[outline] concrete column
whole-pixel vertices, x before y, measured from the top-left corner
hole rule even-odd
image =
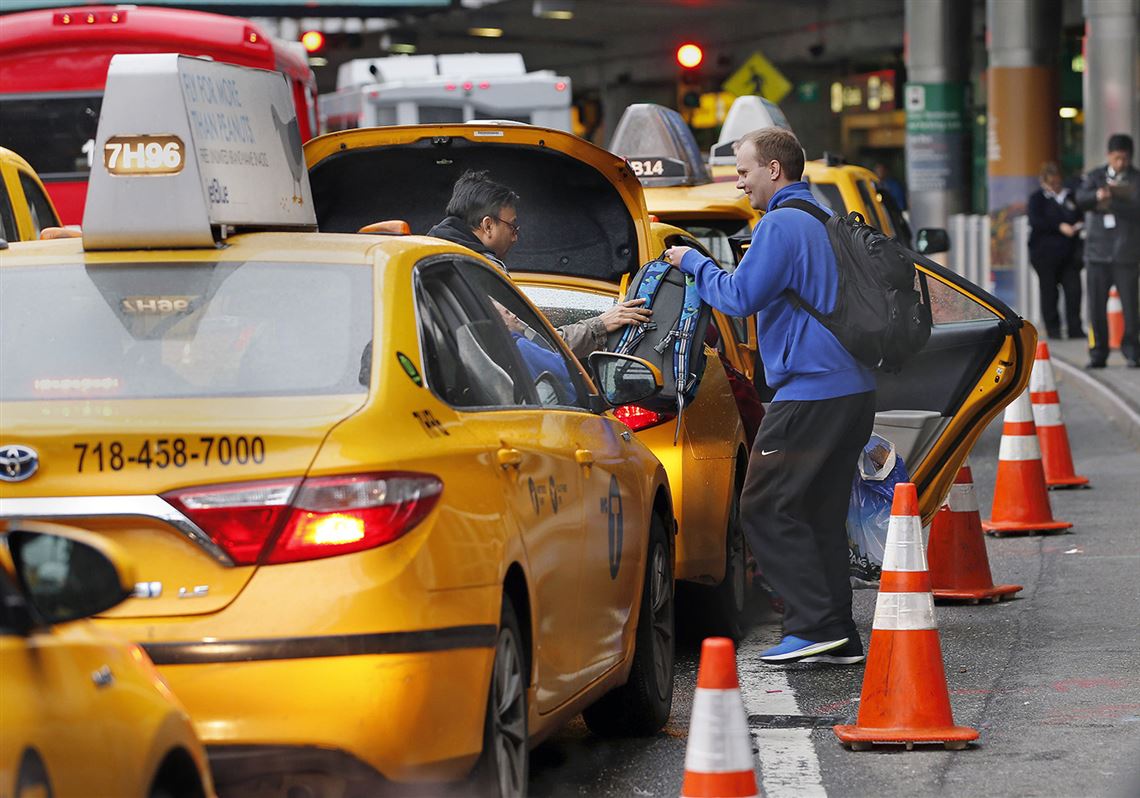
[[[913,227],[947,227],[950,214],[962,213],[969,205],[970,175],[969,127],[967,119],[972,2],[960,0],[906,0],[904,50],[909,79],[904,91],[907,116],[906,156],[910,213]]]
[[[1085,168],[1090,169],[1104,162],[1108,137],[1114,133],[1129,133],[1136,141],[1140,128],[1137,74],[1138,70],[1138,25],[1140,21],[1140,0],[1084,0],[1085,34],[1083,47],[1085,66],[1083,85],[1085,121],[1084,128],[1084,146]]]
[[[997,295],[1024,313],[1028,298],[1017,296],[1018,280],[1013,270],[1019,261],[1014,232],[1014,219],[1025,214],[1028,197],[1038,187],[1038,176],[1043,162],[1057,160],[1057,93],[1058,79],[1055,63],[1060,42],[1061,0],[987,0],[987,36],[989,59],[987,75],[987,156],[988,210],[991,217],[991,259]]]

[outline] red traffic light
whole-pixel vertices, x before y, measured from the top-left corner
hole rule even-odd
[[[698,45],[690,42],[682,44],[676,51],[676,61],[682,68],[691,69],[698,67],[703,62],[703,49]]]
[[[304,31],[300,38],[301,43],[305,50],[310,54],[318,52],[325,46],[325,38],[324,34],[316,30]]]

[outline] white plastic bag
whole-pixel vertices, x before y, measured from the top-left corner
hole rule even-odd
[[[875,587],[880,577],[895,484],[908,481],[906,468],[893,443],[877,434],[872,434],[858,460],[858,469],[853,481],[846,524],[850,550],[850,572],[854,583],[860,587]]]

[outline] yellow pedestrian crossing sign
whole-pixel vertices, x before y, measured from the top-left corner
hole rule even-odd
[[[763,55],[760,51],[755,51],[751,57],[734,73],[722,85],[723,90],[738,96],[757,94],[777,104],[792,90],[792,85]]]

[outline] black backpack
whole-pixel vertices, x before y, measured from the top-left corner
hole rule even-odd
[[[916,278],[915,260],[921,257],[866,223],[858,212],[853,211],[846,216],[829,215],[819,207],[804,200],[790,200],[780,205],[806,211],[825,225],[837,261],[838,287],[835,308],[830,314],[823,314],[792,289],[785,290],[796,307],[801,307],[822,323],[859,362],[872,369],[895,372],[912,356],[924,347],[931,333],[932,319],[925,277]]]
[[[633,277],[627,291],[627,299],[644,298],[646,308],[653,310],[652,320],[648,323],[626,326],[610,334],[606,349],[615,352],[634,355],[647,360],[659,367],[663,378],[663,388],[657,395],[641,403],[648,409],[682,412],[685,405],[694,398],[705,367],[705,338],[711,315],[710,307],[699,299],[694,280],[666,261],[658,259],[643,265]]]

